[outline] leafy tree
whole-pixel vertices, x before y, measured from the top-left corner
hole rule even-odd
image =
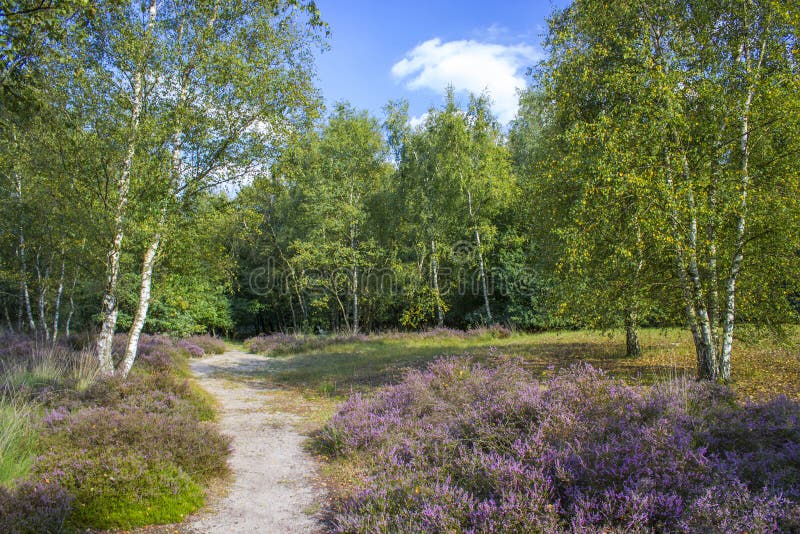
[[[278,180],[295,185],[293,193],[301,198],[302,217],[314,221],[306,236],[291,243],[292,252],[303,267],[327,274],[322,279],[324,290],[335,300],[347,329],[355,333],[360,330],[359,299],[365,288],[361,286],[364,265],[375,265],[376,246],[365,227],[369,197],[380,189],[389,169],[385,161],[386,150],[378,122],[363,112],[358,112],[346,104],[337,104],[323,129],[311,132],[298,141],[279,161],[274,172]],[[340,298],[342,287],[348,287],[349,309]]]
[[[701,378],[729,380],[737,306],[750,320],[769,322],[792,314],[787,296],[797,265],[791,259],[798,246],[795,208],[787,198],[797,198],[797,170],[787,156],[796,150],[797,108],[797,15],[790,2],[693,3],[634,1],[609,4],[592,0],[579,0],[553,17],[548,43],[550,55],[538,74],[546,95],[554,104],[552,129],[567,146],[553,179],[573,184],[569,214],[576,219],[563,226],[567,255],[576,257],[575,265],[604,279],[615,269],[628,281],[625,300],[637,304],[639,290],[668,306],[677,300],[657,294],[652,283],[640,284],[645,262],[654,282],[667,263],[674,265],[670,288],[682,296],[683,315],[693,334],[698,357],[698,373]]]

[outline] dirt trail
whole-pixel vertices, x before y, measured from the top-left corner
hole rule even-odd
[[[236,379],[237,375],[247,378],[247,374],[264,368],[269,364],[265,358],[237,351],[230,351],[222,354],[191,361],[191,368],[201,385],[218,399],[220,410],[220,425],[223,432],[233,437],[233,452],[230,463],[233,473],[233,482],[227,495],[201,513],[189,519],[187,525],[189,532],[206,533],[277,533],[282,534],[316,532],[321,531],[321,524],[311,516],[316,504],[323,501],[319,491],[314,486],[314,462],[301,448],[305,438],[297,429],[298,416],[281,412],[277,399],[270,389],[259,387],[259,383]]]

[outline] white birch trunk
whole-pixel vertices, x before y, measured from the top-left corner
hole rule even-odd
[[[33,316],[29,288],[27,282],[27,270],[25,254],[25,246],[22,234],[20,234],[20,245],[19,250],[21,265],[21,294],[25,309],[28,325],[32,333],[36,334],[36,324]]]
[[[444,319],[440,289],[439,284],[439,276],[438,263],[435,240],[431,240],[431,257],[432,281],[436,302],[437,326],[442,327]]]
[[[114,219],[114,237],[108,255],[107,277],[102,302],[102,323],[101,330],[97,343],[97,356],[99,360],[101,374],[110,375],[114,372],[112,353],[113,336],[116,330],[117,319],[119,311],[116,296],[124,231],[124,224],[130,186],[130,177],[135,155],[136,142],[143,102],[144,65],[134,74],[133,93],[133,104],[131,116],[131,124],[126,155],[123,162],[118,183],[118,196]],[[149,16],[147,30],[148,35],[152,29],[156,15],[156,1],[152,0],[149,9]]]
[[[39,288],[39,294],[37,302],[38,307],[39,321],[45,336],[45,340],[50,341],[50,333],[46,318],[46,306],[47,284],[49,277],[50,266],[48,265],[43,278],[41,273],[40,262],[40,256],[37,252],[35,266]]]
[[[76,288],[77,282],[77,269],[73,278],[73,282],[69,298],[69,311],[65,323],[65,336],[68,338],[70,335],[70,330],[71,322],[74,312],[74,293]]]
[[[62,253],[61,268],[58,287],[57,289],[54,307],[53,330],[52,341],[54,345],[57,342],[60,313],[60,307],[64,284],[65,274],[65,260]]]
[[[735,322],[735,297],[736,285],[744,254],[744,247],[748,206],[748,193],[750,180],[749,169],[750,143],[750,113],[754,92],[753,82],[751,80],[743,104],[741,118],[741,132],[739,145],[741,162],[740,167],[741,177],[740,188],[740,197],[737,218],[735,251],[726,283],[725,294],[725,312],[723,322],[723,336],[719,367],[719,374],[722,379],[728,381],[731,375],[731,359]],[[760,71],[766,52],[766,36],[762,42],[758,62],[755,69],[756,74]],[[745,66],[745,72],[749,77],[752,73],[749,65],[747,45],[743,47],[742,55]]]
[[[481,283],[485,310],[488,324],[492,324],[493,320],[488,295],[488,287],[481,241],[479,229],[474,217],[472,205],[471,192],[467,190],[468,207],[470,220],[474,230],[474,234],[479,262],[479,272]]]
[[[129,334],[125,354],[120,371],[121,376],[128,376],[138,353],[138,342],[146,320],[150,302],[153,272],[164,229],[167,221],[170,198],[166,198],[163,202],[155,233],[145,252],[142,265],[139,300],[136,313]],[[168,193],[169,197],[174,196],[180,185],[180,180],[182,169],[182,128],[177,124],[172,137],[173,145]],[[178,109],[182,106],[187,94],[187,76],[182,76],[177,105]],[[209,24],[214,24],[212,20]]]
[[[17,248],[17,252],[20,260],[20,291],[21,305],[24,305],[28,326],[32,333],[36,333],[36,325],[33,316],[27,279],[26,246],[24,236],[23,223],[20,219],[19,234],[19,240]],[[18,205],[22,205],[22,183],[21,178],[17,173],[16,178],[16,192]]]
[[[150,297],[152,282],[152,275],[154,266],[161,240],[161,234],[159,230],[155,235],[153,239],[147,248],[143,259],[139,300],[136,313],[129,333],[127,345],[124,358],[118,373],[125,377],[130,371],[137,356],[139,339],[146,320],[150,302]],[[162,213],[162,219],[165,215],[165,209]]]
[[[356,251],[356,233],[357,225],[353,224],[351,227],[351,249],[353,256],[353,265],[352,269],[353,277],[352,285],[353,297],[353,318],[352,333],[356,335],[359,331],[359,303],[358,299],[359,283],[358,277],[359,275]]]

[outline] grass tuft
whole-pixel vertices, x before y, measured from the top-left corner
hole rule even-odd
[[[26,475],[30,469],[36,454],[36,441],[31,422],[32,406],[24,401],[7,397],[0,397],[0,485],[8,485],[14,481]]]

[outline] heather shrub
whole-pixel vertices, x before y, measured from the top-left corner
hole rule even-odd
[[[77,396],[76,400],[71,404],[72,408],[99,406],[120,409],[139,408],[145,411],[157,413],[174,413],[196,418],[201,421],[209,421],[214,419],[214,401],[210,395],[187,379],[181,379],[165,372],[156,373],[132,373],[125,379],[115,376],[102,378]]]
[[[0,532],[11,534],[33,534],[61,532],[64,528],[65,521],[71,509],[74,497],[57,484],[51,482],[34,484],[29,482],[24,482],[13,488],[9,489],[0,485]]]
[[[94,448],[90,450],[64,449],[51,452],[37,460],[36,473],[40,478],[56,484],[74,496],[75,500],[67,520],[70,527],[83,528],[128,528],[141,525],[178,522],[203,504],[203,491],[191,477],[174,464],[157,457],[153,457],[143,451],[125,447],[120,449],[108,448]]]
[[[508,328],[499,324],[495,324],[488,326],[475,328],[467,331],[467,335],[471,337],[487,337],[495,339],[503,339],[511,337],[512,331]]]
[[[244,343],[245,349],[251,352],[267,355],[277,355],[311,351],[334,345],[370,340],[369,336],[362,334],[339,334],[319,336],[308,335],[303,336],[276,333],[268,335],[262,335],[247,339]]]
[[[134,368],[138,371],[157,371],[172,372],[178,374],[186,374],[185,352],[172,339],[167,336],[159,334],[154,335],[148,334],[142,334],[138,340],[137,356]],[[127,334],[118,333],[113,337],[112,350],[116,363],[120,361],[124,355],[127,345],[128,338]]]
[[[435,327],[412,334],[421,339],[438,338],[467,338],[467,332],[463,330],[455,329],[447,327]]]
[[[244,348],[249,352],[267,355],[273,353],[279,347],[288,346],[293,344],[298,340],[297,336],[278,333],[267,335],[261,335],[246,339],[243,344]]]
[[[113,450],[127,448],[153,458],[159,458],[173,463],[197,480],[206,480],[210,477],[224,475],[227,471],[226,459],[229,451],[230,440],[209,427],[208,423],[202,423],[192,417],[169,412],[149,412],[137,407],[118,409],[99,407],[83,409],[60,421],[52,421],[43,439],[45,449],[88,450]]]
[[[216,337],[208,335],[194,335],[182,340],[193,344],[201,348],[205,354],[222,354],[228,349],[224,341]]]
[[[79,353],[64,346],[37,346],[28,355],[9,353],[0,358],[5,379],[0,397],[14,396],[13,408],[25,408],[24,413],[0,407],[0,475],[6,462],[14,469],[4,478],[16,480],[17,488],[1,490],[0,499],[0,532],[60,532],[65,524],[66,529],[122,528],[179,521],[203,504],[201,484],[226,473],[230,441],[208,422],[215,417],[212,397],[189,380],[180,377],[186,370],[186,352],[167,336],[141,336],[138,358],[129,377],[98,377],[96,359],[88,352]],[[118,334],[114,340],[117,359],[122,355],[128,338]],[[4,448],[4,439],[12,445]]]
[[[432,364],[426,371],[410,371],[402,383],[383,389],[369,400],[354,394],[313,441],[318,450],[329,455],[371,459],[371,471],[360,492],[337,503],[334,512],[335,529],[342,532],[404,531],[529,532],[731,531],[748,524],[758,531],[785,530],[796,526],[800,439],[797,422],[800,406],[784,399],[766,405],[737,407],[725,388],[691,383],[654,387],[630,387],[586,365],[562,372],[539,384],[515,361],[489,369],[462,359],[445,359]]]
[[[206,352],[202,347],[187,339],[183,339],[176,342],[177,347],[185,352],[190,357],[202,357]]]
[[[0,334],[0,362],[6,363],[7,361],[22,358],[26,358],[36,347],[36,341],[32,337],[22,334],[8,332],[4,332]]]

